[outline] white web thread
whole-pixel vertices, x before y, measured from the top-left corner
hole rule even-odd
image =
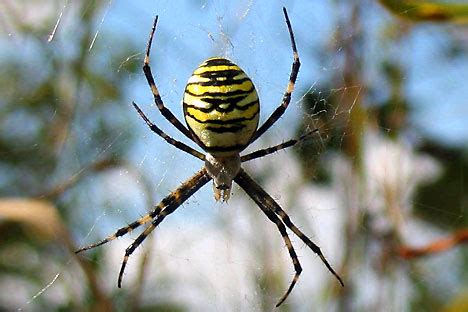
[[[60,12],[59,16],[53,29],[51,33],[50,33],[47,41],[50,42],[54,39],[55,35],[62,18],[64,10],[65,10],[68,4],[69,0],[67,0],[63,6]]]
[[[93,47],[96,40],[101,27],[102,27],[103,24],[108,12],[110,7],[112,3],[112,0],[109,0],[108,5],[105,10],[98,27],[94,36],[90,44],[88,51],[92,51],[91,50]]]
[[[29,305],[51,287],[62,273],[62,271],[57,273],[56,274],[50,282],[44,287],[34,295],[32,296],[30,300],[27,301],[25,306]],[[66,264],[65,267],[68,267],[72,260],[70,259],[69,259]],[[24,306],[19,308],[18,307],[17,311],[23,311]]]
[[[25,306],[30,305],[33,302],[40,296],[46,292],[50,287],[54,285],[54,284],[63,272],[63,269],[56,273],[50,282],[44,287],[40,290],[27,301]],[[110,149],[122,134],[123,133],[119,133],[109,145],[98,154],[97,158],[103,155],[106,151]],[[86,236],[88,238],[93,231],[96,225],[101,218],[107,214],[105,210],[101,215],[97,217],[94,223],[91,227]],[[74,179],[78,175],[82,174],[87,167],[82,167],[77,173],[73,175],[70,179]],[[71,263],[73,259],[71,255],[66,263],[64,267],[69,269]],[[24,307],[18,307],[17,311],[22,311]]]

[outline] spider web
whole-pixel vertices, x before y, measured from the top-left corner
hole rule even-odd
[[[247,152],[276,144],[316,128],[320,130],[307,143],[249,163],[245,167],[290,215],[292,219],[322,250],[329,261],[336,269],[348,259],[345,280],[362,277],[368,286],[354,285],[356,293],[352,306],[370,308],[382,303],[400,310],[408,309],[411,301],[412,279],[421,277],[421,272],[442,263],[458,263],[460,258],[452,254],[421,267],[397,268],[388,276],[376,273],[376,256],[350,261],[343,232],[349,224],[347,218],[359,219],[364,215],[359,206],[373,219],[371,225],[377,233],[384,233],[402,218],[409,224],[401,233],[407,237],[421,236],[434,238],[443,233],[428,225],[410,218],[415,189],[421,181],[434,179],[441,173],[441,166],[433,159],[415,152],[404,139],[390,140],[380,134],[381,128],[365,130],[355,126],[356,111],[362,108],[363,94],[368,92],[362,82],[374,78],[372,71],[354,83],[345,74],[345,41],[336,34],[341,32],[351,40],[357,35],[346,31],[341,20],[325,19],[333,9],[342,10],[346,5],[314,4],[304,1],[285,2],[245,1],[229,4],[219,1],[193,1],[182,6],[166,1],[150,4],[146,1],[133,1],[131,5],[108,1],[91,22],[93,34],[87,48],[87,56],[96,58],[98,65],[110,67],[110,75],[128,75],[128,86],[118,104],[128,111],[129,130],[122,128],[108,137],[89,158],[80,154],[79,140],[73,140],[84,120],[74,119],[75,127],[62,154],[58,182],[69,173],[85,177],[58,200],[57,206],[73,205],[73,211],[64,212],[68,229],[77,245],[86,245],[104,237],[137,218],[201,167],[200,162],[167,145],[147,129],[129,105],[135,99],[155,123],[176,139],[185,140],[157,111],[142,72],[129,70],[130,66],[141,66],[144,48],[154,14],[159,14],[160,20],[151,57],[153,72],[165,104],[182,121],[180,102],[186,81],[195,67],[208,57],[218,55],[229,57],[247,72],[257,87],[262,106],[261,123],[279,105],[290,71],[292,55],[281,7],[287,4],[302,63],[293,99],[285,114],[267,134],[248,148]],[[214,203],[209,184],[191,198],[162,224],[131,257],[124,276],[123,291],[117,290],[116,280],[125,248],[136,238],[136,233],[112,242],[82,256],[100,269],[98,287],[108,296],[123,295],[116,305],[125,307],[129,298],[146,307],[184,307],[191,310],[264,310],[273,306],[286,289],[294,271],[278,231],[237,186],[233,188],[234,196],[227,205]],[[21,294],[4,304],[9,308],[25,310],[65,306],[71,302],[67,289],[84,305],[88,280],[73,255],[63,247],[59,256],[49,256],[38,287],[10,279]],[[291,310],[304,311],[319,302],[318,311],[337,307],[339,300],[335,296],[335,282],[316,256],[290,234],[305,272],[286,303]],[[68,1],[57,2],[47,40],[52,44],[62,40],[69,20],[84,13]],[[108,155],[122,153],[120,140],[127,144],[124,161],[103,172],[87,175],[83,174]],[[363,170],[366,174],[362,189],[351,187],[358,184],[355,163],[357,156],[349,156],[353,136],[362,139]],[[109,65],[106,59],[123,41],[111,42],[115,37],[130,38],[138,50],[119,57],[119,62]],[[389,189],[394,193],[402,215],[389,222],[383,198]],[[321,179],[318,169],[308,174],[307,162],[325,168],[331,183],[311,183]],[[394,295],[386,299],[372,286],[380,283]],[[444,281],[435,274],[426,279],[457,286],[455,278]],[[380,245],[375,242],[366,252],[378,250]],[[463,217],[462,213],[453,215],[453,222]],[[390,127],[382,130],[390,132],[398,130]]]

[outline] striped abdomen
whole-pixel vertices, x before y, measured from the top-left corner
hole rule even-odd
[[[196,137],[198,142],[205,151],[217,155],[226,155],[238,153],[247,146],[257,127],[259,118],[259,102],[257,93],[252,82],[242,69],[227,59],[221,58],[211,58],[202,63],[194,72],[190,78],[186,87],[183,99],[183,104],[185,119],[189,128]]]

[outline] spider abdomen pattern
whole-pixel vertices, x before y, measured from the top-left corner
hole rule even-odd
[[[183,98],[183,106],[186,123],[202,148],[213,155],[228,155],[237,154],[248,145],[257,128],[260,108],[257,92],[251,80],[239,66],[224,58],[210,58],[201,64],[194,72],[188,81]]]

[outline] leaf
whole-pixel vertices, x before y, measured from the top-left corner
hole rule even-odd
[[[468,3],[442,3],[429,1],[407,0],[380,0],[381,4],[394,14],[399,17],[411,20],[417,22],[447,22],[459,24],[468,24]]]
[[[63,238],[65,231],[60,217],[55,206],[49,202],[44,200],[13,198],[4,198],[0,200],[0,220],[21,223],[24,227],[25,232],[29,234],[35,234],[39,239],[48,240],[61,237]]]

